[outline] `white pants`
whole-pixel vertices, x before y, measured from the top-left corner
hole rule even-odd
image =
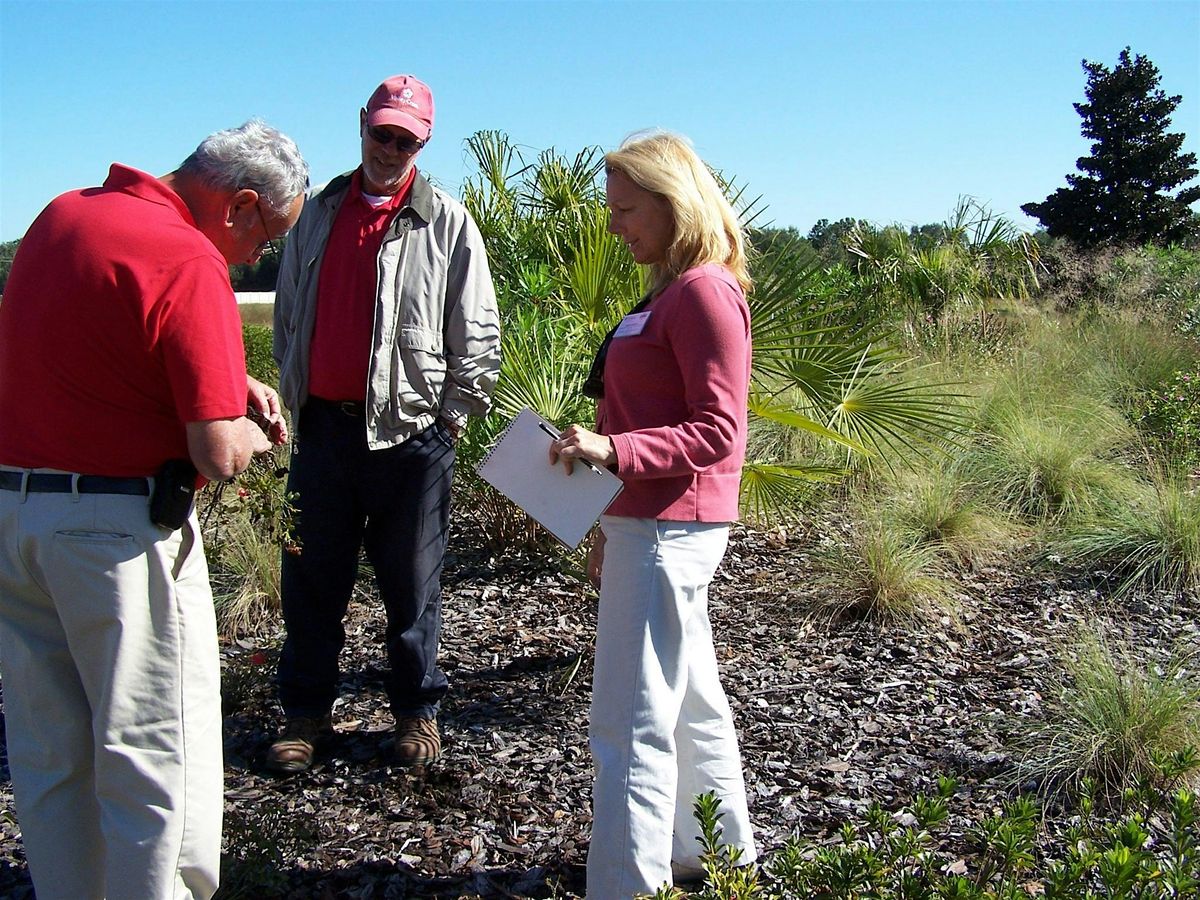
[[[219,663],[211,592],[196,516],[174,533],[149,523],[146,496],[0,492],[0,665],[9,757],[17,814],[38,900],[210,898],[218,884],[223,796]]]
[[[606,539],[602,574],[589,735],[595,768],[592,833],[587,865],[587,895],[594,900],[623,900],[641,892],[651,894],[671,877],[671,862],[690,869],[699,869],[699,831],[692,809],[695,795],[713,790],[721,802],[722,842],[741,849],[744,863],[756,859],[736,736],[729,705],[720,683],[707,608],[707,587],[727,547],[728,525],[605,516],[600,520]]]

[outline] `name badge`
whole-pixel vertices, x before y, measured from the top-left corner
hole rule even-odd
[[[651,314],[651,310],[627,315],[622,320],[614,333],[614,337],[622,337],[638,335],[642,332]]]

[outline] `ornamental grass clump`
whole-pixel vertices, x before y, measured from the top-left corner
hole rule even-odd
[[[255,633],[278,619],[281,603],[281,554],[303,552],[294,536],[295,496],[286,491],[286,470],[278,465],[273,452],[255,460],[234,482],[207,485],[197,499],[197,510],[210,564],[219,633],[224,637],[232,638]]]
[[[1050,540],[1046,553],[1049,558],[1069,560],[1072,564],[1108,570],[1118,582],[1114,595],[1120,597],[1136,591],[1153,590],[1200,592],[1200,493],[1182,475],[1161,474],[1131,502],[1112,505],[1099,514],[1073,523],[1060,535]]]
[[[843,617],[880,623],[948,625],[961,627],[955,585],[948,577],[936,547],[916,542],[905,530],[875,518],[856,520],[848,534],[828,543],[818,555],[823,590],[818,594],[816,612],[836,617]]]
[[[970,486],[952,466],[936,465],[923,470],[900,473],[878,501],[884,521],[908,535],[916,545],[931,547],[957,566],[973,567],[995,557],[1012,544],[1017,529],[1010,522],[992,513],[974,496]]]
[[[1033,725],[1019,740],[1013,777],[1019,785],[1034,785],[1043,796],[1070,796],[1093,784],[1098,797],[1108,803],[1116,802],[1125,786],[1148,780],[1160,787],[1161,760],[1178,753],[1192,761],[1173,775],[1190,786],[1196,785],[1200,762],[1194,751],[1200,746],[1200,685],[1194,667],[1197,660],[1192,652],[1176,654],[1162,666],[1140,659],[1129,642],[1111,642],[1097,625],[1084,628],[1064,656],[1057,698],[1050,702],[1051,713],[1044,722]]]
[[[963,458],[964,473],[994,504],[1031,524],[1059,524],[1104,508],[1130,494],[1132,473],[1110,457],[1116,447],[1124,441],[1124,431],[1113,418],[1100,415],[1071,417],[1016,412],[998,419],[993,426]]]

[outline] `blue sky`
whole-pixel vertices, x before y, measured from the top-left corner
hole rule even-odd
[[[379,80],[408,71],[432,85],[438,110],[434,140],[422,154],[420,166],[453,193],[471,171],[463,140],[478,129],[501,129],[532,153],[551,146],[572,156],[586,145],[613,147],[630,131],[658,125],[688,134],[707,161],[765,198],[768,220],[807,231],[818,218],[859,217],[881,224],[944,221],[961,195],[970,195],[1024,227],[1033,227],[1018,206],[1054,191],[1087,148],[1071,103],[1083,100],[1083,58],[1113,66],[1126,44],[1158,65],[1166,92],[1183,95],[1172,129],[1188,133],[1185,150],[1200,152],[1200,0],[992,0],[857,2],[647,0],[596,2],[502,0],[423,2],[257,2],[0,0],[0,240],[19,238],[46,202],[63,191],[101,182],[112,160],[159,174],[172,170],[205,134],[258,115],[296,138],[318,183],[356,165],[358,149],[357,112]]]

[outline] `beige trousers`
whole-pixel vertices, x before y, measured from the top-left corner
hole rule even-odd
[[[172,532],[149,523],[146,496],[0,492],[0,670],[9,759],[19,823],[38,900],[210,898],[218,883],[223,795],[219,665],[211,591],[195,513],[182,529]]]

